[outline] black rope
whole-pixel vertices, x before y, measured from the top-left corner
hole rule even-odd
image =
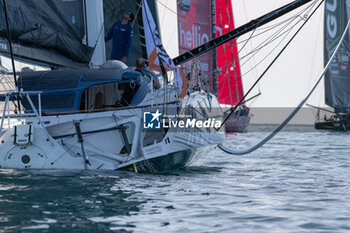
[[[10,30],[9,26],[7,10],[6,5],[6,0],[3,0],[3,3],[5,18],[7,30],[8,39],[10,52],[12,65],[14,78],[15,85],[16,89],[18,87],[17,80],[16,70],[15,68],[14,57],[13,53],[12,42]],[[17,96],[17,98],[18,110],[21,111],[21,108],[19,96]]]

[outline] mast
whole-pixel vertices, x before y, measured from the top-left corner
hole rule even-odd
[[[209,51],[214,49],[219,46],[248,32],[253,30],[257,27],[264,25],[275,19],[280,17],[285,14],[313,0],[297,0],[280,8],[264,15],[264,16],[258,18],[230,32],[208,42],[177,57],[173,59],[174,65],[179,65],[188,61],[196,57]]]
[[[216,50],[213,50],[212,57],[212,61],[213,79],[213,93],[217,95],[218,90],[217,85],[218,70],[217,67],[217,55]],[[216,38],[216,0],[211,0],[211,5],[212,23],[212,38]]]

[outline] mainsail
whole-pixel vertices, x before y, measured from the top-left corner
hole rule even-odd
[[[350,29],[343,43],[325,76],[325,103],[334,108],[336,113],[350,113]],[[336,47],[350,17],[350,0],[326,0],[325,15],[324,45],[324,64],[327,64],[328,61]]]
[[[210,41],[212,37],[211,1],[195,0],[187,1],[189,0],[178,0],[178,27],[179,53],[182,54],[201,45]],[[201,70],[206,78],[206,89],[210,92],[214,92],[213,81],[212,75],[213,67],[212,52],[210,51],[198,57],[201,66]],[[191,62],[187,62],[184,66],[186,73],[191,70]]]
[[[85,0],[71,0],[67,1],[57,0],[12,0],[6,2],[9,21],[15,56],[33,61],[37,61],[56,66],[79,67],[88,65],[93,53],[93,45],[87,45],[85,41],[87,32],[86,33]],[[3,23],[0,26],[0,53],[5,54],[9,54],[9,49],[6,31],[6,25]],[[0,0],[0,21],[5,22],[5,18],[2,0]]]
[[[244,96],[242,84],[240,67],[237,46],[236,39],[235,39],[218,47],[216,51],[217,61],[217,70],[219,70],[217,77],[217,83],[218,87],[217,95],[220,103],[224,104],[233,105],[237,105],[238,103]],[[216,36],[218,37],[230,31],[234,30],[233,12],[232,9],[231,0],[216,0],[216,4],[215,8],[216,12]]]

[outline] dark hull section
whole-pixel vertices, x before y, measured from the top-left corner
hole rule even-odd
[[[331,116],[328,118],[326,115],[321,121],[321,119],[315,122],[315,129],[324,130],[343,131],[345,131],[350,130],[350,115],[347,113],[339,113]]]
[[[338,121],[334,120],[336,121],[330,121],[316,122],[315,125],[315,129],[322,130],[342,131],[345,131],[350,130],[350,121]]]
[[[225,124],[225,128],[226,132],[246,132],[250,121],[249,108],[244,108],[243,110],[235,112],[235,113],[231,115],[229,119],[227,120]]]
[[[197,160],[198,156],[196,156],[196,149],[191,149],[189,150],[181,151],[173,153],[160,157],[144,161],[141,162],[137,164],[137,169],[138,171],[147,172],[158,172],[169,171],[179,169],[187,166]],[[133,170],[132,166],[128,166],[128,170]]]
[[[225,123],[225,128],[226,132],[246,132],[250,121],[250,116],[248,115],[244,116],[232,117]]]

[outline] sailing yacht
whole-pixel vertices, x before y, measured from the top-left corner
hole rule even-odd
[[[7,1],[3,0],[3,6],[0,17],[2,22],[10,22],[12,29],[0,23],[0,53],[10,54],[13,62],[14,56],[48,64],[52,70],[40,71],[23,70],[17,76],[13,65],[13,73],[16,89],[4,92],[1,96],[4,102],[0,126],[0,168],[71,169],[102,169],[106,170],[127,169],[153,171],[169,170],[187,166],[199,157],[198,148],[224,143],[225,137],[222,125],[223,114],[216,96],[204,90],[187,90],[187,80],[178,66],[227,42],[311,1],[312,0],[298,0],[265,15],[260,18],[191,50],[173,59],[169,57],[162,45],[155,21],[146,0],[123,1],[123,7],[137,6],[138,28],[141,40],[133,43],[148,61],[149,65],[144,75],[120,61],[109,61],[99,64],[99,59],[103,53],[100,36],[103,30],[101,18],[97,13],[95,21],[88,16],[97,3],[100,7],[103,1],[89,1],[94,5],[89,8],[84,0],[68,1],[56,1],[16,0],[8,2],[8,12],[5,8]],[[164,80],[161,89],[154,89],[151,82]],[[172,71],[175,82],[169,83],[167,77]],[[89,21],[95,22],[92,29],[88,25]],[[15,107],[14,111],[10,111],[11,102]],[[92,37],[87,31],[94,32]]]
[[[184,68],[191,79],[189,88],[194,89],[202,88],[216,95],[219,101],[221,107],[224,111],[226,116],[231,115],[225,123],[226,132],[245,132],[250,120],[249,110],[244,103],[232,114],[230,112],[239,102],[244,96],[236,39],[234,39],[224,44],[219,46],[213,51],[205,54],[192,61],[185,64]],[[232,5],[230,0],[218,0],[214,1],[178,1],[178,19],[179,49],[180,53],[186,52],[212,39],[234,30]]]
[[[330,117],[325,115],[322,119],[320,115],[315,123],[315,129],[334,130],[339,130],[341,131],[350,129],[350,53],[350,49],[348,45],[350,44],[350,30],[345,39],[345,43],[343,43],[335,58],[325,76],[325,103],[335,110]],[[336,45],[344,31],[346,25],[350,17],[350,0],[337,0],[335,1],[326,1],[324,29],[325,29],[324,36],[324,64],[326,65],[335,48]],[[330,19],[334,23],[330,24]]]
[[[19,15],[23,16],[16,25],[36,25],[32,28],[15,28],[11,38],[18,43],[14,46],[16,55],[50,64],[54,70],[21,72],[16,82],[19,91],[14,90],[4,93],[3,97],[5,101],[1,123],[0,167],[5,168],[68,169],[102,169],[113,170],[131,167],[135,171],[139,170],[156,171],[175,169],[189,165],[198,157],[197,148],[210,145],[215,145],[224,141],[224,134],[213,128],[219,126],[223,116],[216,97],[203,91],[198,91],[186,94],[186,80],[179,74],[180,83],[169,83],[165,80],[161,89],[154,89],[150,83],[165,77],[167,73],[162,74],[148,68],[143,75],[120,61],[109,61],[94,69],[89,67],[97,46],[86,41],[85,25],[86,19],[84,1],[46,1],[42,6],[35,1],[17,1],[7,2],[10,23]],[[153,67],[164,65],[168,71],[175,68],[176,74],[181,73],[171,62],[161,44],[153,17],[146,1],[138,1],[140,8],[135,11],[143,24],[138,26],[144,33],[144,43],[133,43],[142,46],[147,57],[155,53],[158,58],[152,61]],[[184,122],[191,126],[184,128],[170,127],[172,122]],[[9,113],[9,105],[12,101],[20,103],[14,113]],[[47,9],[40,11],[41,15],[35,18],[32,13],[37,9]],[[22,22],[26,17],[32,20],[31,24]],[[210,120],[209,127],[201,126]],[[63,29],[57,32],[52,30],[58,27]],[[31,57],[28,51],[34,52]]]

